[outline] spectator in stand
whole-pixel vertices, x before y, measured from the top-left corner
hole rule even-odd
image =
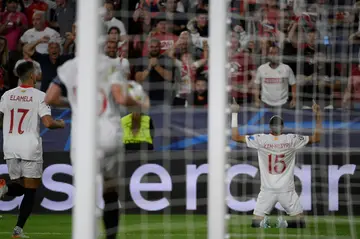
[[[73,24],[72,31],[65,34],[65,42],[63,48],[63,53],[64,55],[71,54],[75,54],[76,46],[75,48],[76,31],[76,24]]]
[[[67,55],[60,55],[60,43],[58,42],[50,41],[49,37],[45,36],[35,42],[28,44],[24,46],[24,52],[28,55],[34,60],[40,63],[41,67],[42,75],[41,91],[46,92],[50,84],[57,74],[57,68],[61,65],[68,60],[73,58],[74,56],[73,54]],[[35,50],[37,46],[42,43],[48,43],[48,54],[41,54]]]
[[[172,59],[167,56],[161,54],[161,43],[158,39],[154,38],[149,41],[149,55],[138,59],[135,65],[135,80],[140,83],[142,83],[145,89],[148,90],[150,100],[152,106],[159,105],[171,105],[173,100],[174,79],[177,73],[176,72],[177,70],[174,64]]]
[[[282,23],[280,18],[283,16],[281,9],[280,11],[280,6],[279,1],[275,0],[265,0],[263,6],[255,13],[256,22],[258,22],[258,27],[257,25],[260,34],[262,34],[263,29],[265,24],[266,25],[270,25],[275,29],[279,29],[278,24]]]
[[[356,110],[360,110],[360,64],[352,68],[352,70],[351,75],[348,80],[347,88],[346,88],[342,103],[343,108],[351,108]]]
[[[120,29],[118,27],[115,26],[111,27],[108,31],[108,39],[111,41],[119,42],[120,38]]]
[[[173,34],[178,35],[183,31],[186,29],[187,22],[188,22],[187,16],[188,15],[183,13],[176,10],[177,8],[177,1],[175,0],[166,0],[165,6],[164,8],[164,12],[161,13],[153,17],[156,18],[167,19],[167,30],[168,32],[172,32]]]
[[[17,72],[16,73],[18,65],[26,61],[30,61],[33,62],[34,66],[35,72],[36,81],[35,88],[40,90],[41,86],[42,73],[40,64],[37,62],[33,60],[25,53],[23,53],[24,58],[18,61],[17,62],[15,65],[13,72],[14,72],[14,75],[18,77]],[[21,81],[19,78],[18,83],[18,85],[21,85]]]
[[[28,24],[26,17],[23,13],[17,11],[19,0],[8,0],[7,3],[7,10],[3,13],[1,17],[0,34],[4,36],[7,40],[10,53],[17,50],[18,43],[20,36],[24,33],[27,28]]]
[[[333,109],[333,102],[332,97],[333,93],[333,89],[336,83],[336,77],[339,77],[339,72],[335,66],[333,70],[331,63],[326,61],[325,54],[321,53],[316,53],[312,61],[304,64],[303,74],[298,75],[299,82],[303,85],[301,92],[302,92],[303,109],[311,109],[312,104],[313,104],[312,100],[316,98],[316,101],[319,105],[324,106],[324,109]]]
[[[146,8],[150,10],[150,12],[159,12],[164,11],[165,7],[166,9],[166,4],[167,0],[140,0],[136,5],[136,9],[140,7],[141,8]],[[184,12],[185,10],[185,8],[182,2],[178,0],[176,0],[176,11],[180,12]]]
[[[108,40],[105,47],[105,53],[109,58],[113,59],[119,70],[121,70],[124,74],[124,75],[128,80],[130,77],[130,65],[128,59],[121,57],[118,56],[118,49],[117,42],[115,41]]]
[[[244,26],[245,28],[245,21],[241,21],[241,22],[233,27],[233,29],[232,33],[237,35],[238,40],[240,44],[239,47],[239,49],[246,49],[250,40],[250,35],[246,32]]]
[[[33,21],[34,13],[37,12],[42,12],[47,13],[49,9],[49,7],[47,3],[41,0],[32,0],[31,4],[29,5],[25,8],[25,12],[26,14],[29,27],[29,28],[33,27]]]
[[[196,11],[201,10],[208,11],[209,9],[209,0],[189,0],[190,4],[189,5],[189,12],[198,12]]]
[[[9,69],[9,54],[8,49],[7,42],[6,38],[0,36],[0,95],[2,95],[8,88],[9,90],[9,75],[8,77]]]
[[[276,46],[271,46],[269,50],[269,58],[270,62],[262,65],[257,69],[255,81],[255,104],[258,108],[262,104],[266,107],[272,108],[276,110],[280,110],[287,102],[289,97],[288,90],[289,92],[288,85],[291,85],[292,99],[290,103],[290,107],[293,108],[296,106],[296,80],[294,75],[290,67],[280,62],[280,48]],[[260,87],[261,89],[261,101],[260,98]]]
[[[177,106],[185,106],[187,98],[191,94],[195,84],[196,75],[197,71],[206,65],[208,60],[208,46],[206,41],[204,47],[204,53],[202,59],[197,59],[192,55],[193,47],[191,42],[190,37],[188,32],[182,32],[178,40],[175,45],[171,49],[166,52],[167,55],[173,59],[174,59],[175,63],[178,68],[181,75],[179,81],[176,82],[177,87],[177,92],[173,104]]]
[[[207,78],[203,75],[199,75],[201,76],[198,76],[195,82],[195,88],[193,94],[191,94],[191,99],[189,99],[190,104],[194,106],[207,106],[208,104],[208,91]]]
[[[249,53],[240,50],[240,46],[239,39],[237,35],[233,33],[231,37],[231,44],[228,55],[229,55],[229,63],[231,67],[230,70],[229,76],[231,80],[232,90],[231,95],[234,100],[239,104],[246,104],[252,102],[252,93],[251,95],[252,82],[251,81],[255,79],[255,73],[256,67],[253,62]]]
[[[38,41],[39,40],[45,36],[46,36],[53,40],[53,41],[57,41],[59,42],[61,41],[60,34],[54,30],[48,27],[46,27],[45,22],[45,12],[34,12],[32,20],[34,27],[28,30],[24,33],[20,39],[20,43],[23,44],[27,44]],[[36,51],[41,54],[46,54],[48,50],[48,45],[47,43],[43,43],[38,45],[37,44]]]
[[[132,27],[129,29],[130,35],[131,33],[136,34],[149,33],[151,30],[151,13],[147,7],[142,4],[138,4],[138,5],[133,14],[133,22]]]
[[[174,45],[177,40],[178,40],[178,36],[175,35],[167,31],[167,23],[166,19],[164,19],[158,18],[160,19],[156,19],[156,25],[155,29],[151,32],[150,33],[146,41],[145,42],[142,53],[142,56],[147,56],[149,53],[149,48],[148,50],[149,43],[151,39],[155,38],[159,40],[161,45],[160,54],[162,54],[169,49],[171,49]]]
[[[57,29],[59,32],[61,37],[65,37],[66,32],[71,32],[73,23],[75,22],[76,18],[76,2],[75,2],[71,0],[56,0],[56,2],[57,6],[55,10],[55,14],[51,20],[50,25],[53,28]]]
[[[271,46],[275,44],[275,43],[265,38],[260,37],[260,38],[256,39],[258,40],[252,45],[250,40],[249,44],[250,48],[250,53],[251,51],[253,61],[257,67],[268,62],[268,53]]]
[[[107,11],[104,17],[104,22],[107,28],[107,32],[112,27],[117,27],[120,31],[120,40],[121,42],[126,40],[126,35],[127,35],[125,27],[122,21],[119,20],[114,17],[114,6],[113,1],[109,0],[107,0],[104,5],[104,7],[106,10]]]
[[[207,40],[208,36],[208,13],[206,10],[198,9],[196,13],[196,17],[188,22],[187,27],[191,34],[191,38],[194,45],[198,48],[202,49],[204,39],[205,40]]]

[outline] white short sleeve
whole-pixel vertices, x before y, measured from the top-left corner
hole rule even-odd
[[[0,103],[0,112],[4,113],[4,112],[6,108],[6,104],[4,96],[4,94],[1,98]]]
[[[39,94],[39,104],[38,113],[40,118],[44,116],[49,115],[51,116],[51,110],[50,106],[45,103],[45,93],[41,92],[41,94]]]
[[[120,21],[119,20],[119,25],[118,25],[120,29],[120,34],[121,36],[125,36],[127,34],[124,24]]]
[[[260,68],[258,68],[256,72],[256,75],[254,83],[255,81],[255,85],[256,83],[257,85],[261,84],[261,75]]]
[[[72,85],[77,79],[77,69],[76,64],[77,66],[76,59],[72,59],[64,63],[62,66],[58,67],[57,72],[58,76],[61,81],[67,88],[72,88],[68,86]]]
[[[122,59],[121,64],[122,70],[125,72],[123,73],[129,74],[130,72],[130,64],[128,60],[129,59],[124,58],[125,59]]]
[[[122,72],[118,70],[116,70],[116,71],[112,73],[109,77],[109,81],[111,85],[123,85],[128,82],[127,81]]]
[[[296,84],[296,80],[294,74],[292,70],[289,66],[287,66],[288,70],[289,77],[288,75],[289,82],[288,80],[289,84],[289,85],[293,85]]]
[[[293,135],[292,136],[292,147],[296,149],[300,149],[304,147],[308,144],[309,140],[309,136],[304,136],[295,134]]]
[[[21,42],[26,44],[27,42],[28,44],[28,36],[27,38],[28,34],[28,31],[27,31],[21,36],[20,40]]]
[[[260,135],[247,135],[245,136],[246,140],[247,147],[251,148],[258,149],[260,145],[260,140],[259,142]]]

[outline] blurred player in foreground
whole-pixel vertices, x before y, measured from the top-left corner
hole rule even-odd
[[[304,228],[306,227],[303,215],[303,210],[298,196],[295,190],[294,179],[295,157],[296,151],[304,147],[308,144],[316,143],[320,141],[322,126],[320,107],[315,102],[312,108],[316,116],[316,127],[313,136],[304,136],[293,134],[283,134],[284,123],[282,118],[276,115],[271,118],[269,124],[271,134],[239,135],[238,128],[238,113],[232,113],[232,139],[237,142],[246,143],[249,148],[257,149],[258,153],[258,157],[261,179],[261,189],[257,199],[252,222],[252,227],[266,228],[270,227],[268,218],[266,215],[270,214],[276,203],[279,202],[289,216],[291,216],[295,219],[286,221],[281,217],[278,218],[277,227],[282,228]],[[233,104],[232,107],[233,112],[238,112],[239,105]]]
[[[16,71],[23,85],[8,91],[2,96],[0,106],[0,117],[3,127],[3,132],[4,144],[3,146],[5,159],[7,164],[11,181],[7,185],[4,180],[0,180],[0,199],[6,195],[14,197],[24,195],[20,208],[19,216],[16,226],[13,231],[13,238],[29,238],[23,234],[23,228],[32,211],[35,199],[36,189],[40,186],[43,169],[42,146],[42,140],[39,134],[39,116],[44,126],[50,129],[64,128],[65,124],[63,120],[54,120],[51,115],[51,109],[45,102],[45,93],[34,88],[36,81],[36,70],[32,62],[24,62],[18,65]]]
[[[121,125],[121,116],[124,115],[126,107],[132,107],[132,110],[145,110],[149,108],[149,97],[144,93],[140,100],[136,100],[128,94],[128,82],[121,71],[117,70],[113,60],[104,55],[99,54],[98,77],[98,129],[99,135],[98,139],[97,156],[100,162],[100,168],[99,173],[103,174],[103,197],[105,204],[103,218],[106,230],[107,239],[115,239],[118,231],[119,215],[119,206],[118,202],[119,198],[118,191],[120,163],[123,161],[122,130]],[[77,80],[78,65],[77,63],[78,59],[76,58],[67,62],[58,69],[58,75],[49,88],[47,92],[45,101],[52,105],[63,105],[67,102],[61,99],[61,84],[65,85],[68,93],[68,100],[72,109],[72,122],[71,135],[72,139],[71,148],[71,158],[73,166],[77,167],[75,156],[76,145],[74,144],[76,135],[76,124],[81,122],[76,121],[78,107],[76,94],[78,85]],[[143,93],[142,87],[138,85],[141,89]],[[83,185],[87,187],[92,185]]]

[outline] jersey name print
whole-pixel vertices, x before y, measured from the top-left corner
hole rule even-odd
[[[11,101],[16,101],[27,102],[31,102],[33,101],[33,97],[31,96],[25,96],[15,95],[11,95],[10,98]]]
[[[261,190],[265,191],[284,192],[295,190],[294,181],[295,157],[296,151],[304,147],[309,142],[309,137],[293,134],[286,134],[275,136],[271,134],[258,134],[256,135],[246,136],[246,142],[248,147],[257,149],[258,153],[258,158],[261,177]]]

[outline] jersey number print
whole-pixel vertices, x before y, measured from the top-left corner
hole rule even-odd
[[[28,109],[17,109],[17,111],[15,112],[15,109],[11,109],[10,114],[10,128],[9,133],[13,133],[14,123],[14,121],[15,113],[17,114],[21,114],[21,116],[18,127],[18,132],[19,134],[23,134],[24,132],[22,129],[22,125],[25,117],[26,115],[29,111]]]
[[[268,157],[268,164],[269,162],[268,169],[270,174],[280,174],[284,172],[287,166],[286,165],[285,161],[281,160],[286,156],[283,154],[277,155],[273,155],[269,154]]]

